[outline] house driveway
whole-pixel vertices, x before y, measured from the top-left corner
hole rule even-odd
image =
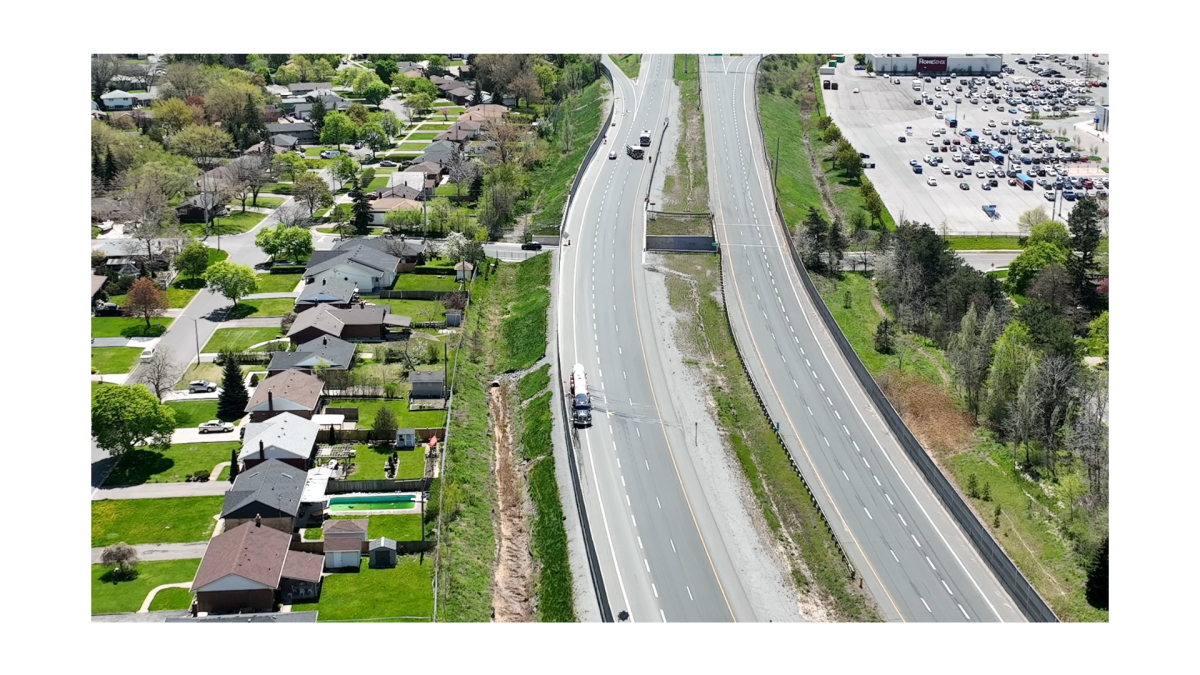
[[[150,483],[134,486],[124,487],[102,488],[93,491],[91,499],[95,501],[110,499],[114,500],[125,499],[144,499],[209,496],[223,496],[228,490],[231,484],[227,481],[209,482]]]
[[[209,541],[202,542],[134,545],[139,557],[142,562],[203,558]],[[99,564],[104,548],[91,548],[91,564]]]
[[[194,393],[190,393],[186,390],[172,390],[165,392],[162,399],[164,402],[169,401],[213,400],[217,399],[221,390],[219,386],[217,392]]]
[[[241,300],[267,299],[272,298],[294,298],[298,297],[299,293],[293,292],[272,292],[268,293],[257,293],[246,296]]]
[[[240,441],[240,435],[236,426],[232,432],[220,433],[200,433],[199,428],[185,428],[177,429],[172,435],[171,440],[172,444],[198,443],[219,442],[236,442]]]

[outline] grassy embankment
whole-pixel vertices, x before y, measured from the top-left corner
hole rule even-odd
[[[678,130],[674,164],[664,177],[663,189],[664,201],[659,210],[683,213],[706,213],[710,211],[708,186],[706,144],[703,112],[699,105],[699,81],[696,65],[697,59],[688,54],[690,66],[684,74],[684,54],[675,55],[674,68],[674,79],[680,90],[679,118],[676,122]],[[647,223],[647,235],[712,235],[711,220],[707,217],[657,216]],[[671,152],[668,148],[661,152]]]

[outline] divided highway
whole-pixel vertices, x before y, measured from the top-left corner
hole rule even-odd
[[[586,170],[567,217],[569,244],[560,247],[558,323],[563,377],[576,362],[585,366],[593,399],[593,426],[576,431],[580,479],[596,551],[613,616],[626,612],[632,622],[756,620],[722,540],[688,454],[689,420],[680,420],[664,383],[670,381],[654,354],[656,341],[664,339],[659,317],[650,314],[643,260],[645,197],[651,174],[649,161],[631,159],[622,148],[637,144],[641,130],[651,129],[655,137],[648,154],[655,155],[666,113],[674,62],[670,56],[646,55],[636,84],[604,56],[613,77],[614,125],[607,130],[608,140]],[[607,159],[611,150],[618,151],[617,159]]]
[[[915,469],[872,406],[821,321],[794,268],[774,211],[754,101],[757,56],[729,57],[702,56],[701,78],[712,202],[720,244],[729,317],[753,379],[788,446],[884,617],[891,621],[1025,621],[1024,617]]]

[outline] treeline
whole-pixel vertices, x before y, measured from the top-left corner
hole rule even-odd
[[[901,223],[876,268],[881,299],[893,309],[899,328],[932,338],[944,351],[953,369],[953,379],[966,411],[999,440],[1011,446],[1020,472],[1055,486],[1056,495],[1070,510],[1073,519],[1066,531],[1079,553],[1099,570],[1101,552],[1107,552],[1108,470],[1108,367],[1088,367],[1084,356],[1108,357],[1107,262],[1102,250],[1101,205],[1093,198],[1082,198],[1071,212],[1067,225],[1047,220],[1031,228],[1027,251],[1032,252],[1006,284],[965,264],[949,250],[947,242],[926,224]],[[885,321],[877,328],[876,349],[886,353],[894,346],[891,322]],[[1074,519],[1078,507],[1087,518]]]

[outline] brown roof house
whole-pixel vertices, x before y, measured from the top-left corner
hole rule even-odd
[[[422,211],[422,203],[413,199],[393,196],[378,198],[370,202],[370,224],[379,226],[384,225],[386,214],[392,211],[399,211],[403,210],[416,211]]]
[[[246,424],[243,446],[237,458],[245,471],[270,460],[277,460],[302,471],[306,471],[315,446],[319,425],[311,420],[289,412],[285,412],[276,415],[262,422],[251,422]]]
[[[283,413],[289,413],[308,420],[317,408],[324,388],[324,383],[313,375],[297,370],[288,370],[276,375],[271,376],[260,382],[246,408],[251,417],[250,422],[263,422]],[[308,316],[312,312],[304,312],[301,317]],[[249,428],[245,439],[249,441]]]
[[[247,522],[210,540],[190,590],[196,597],[196,611],[210,613],[259,612],[274,611],[276,603],[311,602],[320,598],[323,556],[288,550],[293,536],[257,522]]]
[[[363,543],[367,541],[368,519],[333,519],[325,521],[323,525],[324,552],[325,556],[324,565],[325,569],[358,568],[361,562]]]
[[[305,311],[299,314],[288,333],[288,338],[296,345],[307,343],[324,335],[328,335],[351,341],[384,340],[389,325],[404,328],[411,327],[411,317],[390,314],[390,306],[375,306],[346,309],[339,309],[321,306]]]

